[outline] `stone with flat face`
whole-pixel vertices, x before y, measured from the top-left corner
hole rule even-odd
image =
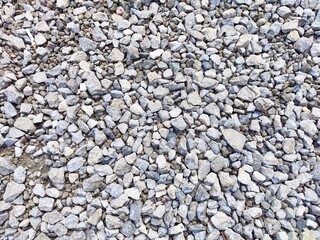
[[[9,182],[6,187],[5,191],[3,195],[3,200],[6,202],[11,202],[15,200],[19,195],[23,193],[25,189],[25,185],[24,184],[20,184],[13,182]]]
[[[14,125],[15,127],[25,132],[32,132],[36,130],[36,128],[32,121],[32,120],[28,119],[30,118],[24,117],[20,117],[15,121]]]
[[[224,138],[227,142],[234,150],[239,151],[239,152],[243,150],[244,145],[246,141],[246,137],[241,133],[235,130],[231,129],[222,129],[222,133]]]
[[[234,220],[223,212],[218,211],[212,218],[211,216],[211,221],[214,226],[220,230],[225,230],[233,226],[234,224]]]
[[[112,62],[118,62],[123,61],[124,57],[124,55],[118,48],[114,48],[111,52],[108,57],[108,60]]]

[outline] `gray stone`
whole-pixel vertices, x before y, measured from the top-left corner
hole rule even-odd
[[[65,181],[65,175],[64,177],[65,172],[64,168],[51,168],[48,173],[49,179],[52,181],[53,185],[59,189],[62,189],[64,187]]]
[[[56,3],[56,7],[59,8],[63,9],[69,6],[70,0],[57,0]]]
[[[107,14],[103,12],[97,12],[92,15],[92,19],[95,21],[104,22],[104,21],[108,21],[108,19],[109,19]]]
[[[155,210],[153,213],[153,216],[157,218],[162,218],[166,211],[166,207],[163,205],[159,205]]]
[[[138,18],[143,19],[147,19],[151,17],[152,13],[150,10],[144,10],[140,11],[135,9],[132,9],[132,12],[136,15],[137,15]]]
[[[121,176],[125,175],[125,174],[131,170],[131,166],[128,164],[127,163],[125,159],[123,158],[121,159],[116,161],[114,168],[114,173]]]
[[[35,125],[33,123],[29,118],[25,117],[20,117],[15,121],[14,125],[15,127],[25,132],[34,132],[36,129]]]
[[[250,55],[246,60],[246,64],[249,66],[264,66],[266,62],[265,58],[264,60],[261,55]]]
[[[117,229],[123,226],[123,224],[120,218],[112,215],[107,214],[105,218],[105,221],[107,229]]]
[[[320,43],[313,43],[313,44],[310,50],[310,53],[312,57],[319,57],[320,55]]]
[[[314,121],[312,120],[304,120],[300,122],[300,128],[309,135],[312,136],[313,136],[318,132],[317,127],[314,123]]]
[[[244,145],[246,141],[246,137],[241,133],[235,130],[231,129],[222,129],[221,133],[222,131],[223,136],[227,142],[234,150],[239,151],[239,152],[243,150]]]
[[[211,221],[214,226],[215,227],[220,230],[225,230],[232,227],[234,224],[235,223],[233,219],[224,213],[225,212],[218,211],[212,218],[211,216]]]
[[[43,184],[37,183],[33,188],[32,192],[34,192],[32,193],[38,196],[43,197],[44,197],[46,193]]]
[[[195,200],[198,202],[202,202],[209,199],[210,197],[210,195],[205,189],[202,185],[203,184],[199,184],[198,188],[197,188],[195,196]]]
[[[224,232],[226,237],[228,238],[226,239],[241,240],[246,240],[242,237],[241,236],[241,235],[235,232],[231,229],[226,229]]]
[[[19,184],[15,182],[9,182],[6,187],[5,191],[3,195],[3,200],[6,202],[11,202],[15,200],[19,195],[23,193],[25,189],[25,185],[23,184]]]
[[[11,34],[9,38],[10,40],[12,45],[19,50],[21,50],[25,49],[25,44],[23,40],[23,39],[20,38],[12,35]]]
[[[47,77],[45,73],[46,72],[38,72],[34,74],[33,77],[33,81],[37,83],[43,83],[47,81]]]
[[[185,130],[187,127],[187,125],[183,117],[182,116],[178,116],[180,117],[171,120],[171,123],[173,127],[181,131]]]
[[[6,95],[7,99],[8,102],[16,104],[20,104],[22,101],[24,97],[24,95],[20,92],[12,85],[11,85],[5,89],[4,94]]]
[[[185,231],[185,228],[183,224],[181,222],[180,224],[170,227],[168,231],[169,235],[175,235],[181,233]]]
[[[84,73],[83,76],[82,76],[85,81],[86,87],[88,91],[92,96],[96,96],[101,94],[102,92],[102,86],[100,80],[96,77],[95,73],[91,71],[88,71]]]
[[[217,37],[217,30],[213,28],[203,28],[202,31],[204,35],[205,40],[209,42],[210,42],[216,39]]]
[[[136,230],[136,226],[130,221],[128,221],[124,223],[120,231],[121,233],[127,237],[131,237]]]
[[[96,49],[97,45],[95,42],[90,39],[89,39],[85,37],[81,37],[79,40],[79,44],[80,48],[84,51],[92,51]]]
[[[193,105],[201,105],[202,103],[201,99],[198,93],[197,92],[193,92],[189,94],[188,97],[188,102]]]
[[[117,29],[120,31],[127,29],[128,29],[131,25],[130,21],[124,19],[122,20],[117,23]]]
[[[135,103],[130,106],[130,111],[135,114],[138,115],[143,115],[145,112],[141,106],[140,106],[138,102]]]
[[[312,39],[304,37],[300,38],[295,42],[294,47],[295,50],[300,53],[308,53],[308,52],[311,47],[313,42]]]
[[[17,114],[17,112],[14,106],[9,102],[5,102],[4,105],[4,111],[6,118],[12,118],[16,116]]]
[[[39,201],[39,202],[38,206],[41,211],[51,212],[53,210],[54,204],[54,200],[53,198],[45,197],[44,198],[40,198]]]
[[[239,5],[245,4],[249,6],[252,4],[252,0],[234,0],[232,1]]]
[[[98,224],[101,219],[102,215],[102,209],[100,208],[96,210],[88,219],[88,223],[90,223],[92,225],[96,226]]]
[[[113,48],[111,52],[108,57],[108,60],[112,62],[119,62],[123,61],[124,57],[124,53],[123,53],[117,48]]]
[[[299,20],[293,20],[288,22],[287,22],[283,24],[281,28],[284,33],[287,33],[293,30],[296,30],[298,28],[299,24]]]
[[[35,42],[37,46],[41,46],[45,44],[47,41],[47,40],[43,34],[41,33],[37,33],[39,34],[35,35]]]
[[[257,99],[254,102],[255,105],[258,110],[264,112],[266,111],[274,105],[274,102],[271,100],[267,98],[263,98],[261,97]]]
[[[290,154],[294,154],[295,152],[295,148],[296,142],[294,138],[285,138],[282,143],[283,145],[283,149],[285,153]]]
[[[78,170],[84,165],[85,161],[82,157],[76,157],[74,158],[69,161],[68,160],[67,166],[67,170],[70,172],[76,172]]]
[[[118,198],[122,193],[123,195],[123,186],[119,185],[121,184],[112,183],[106,187],[105,191],[109,193],[113,198]]]
[[[48,32],[50,31],[50,27],[48,25],[45,21],[41,21],[37,23],[34,27],[34,29],[40,32]]]
[[[136,226],[139,226],[140,225],[142,221],[141,214],[142,206],[141,202],[135,202],[130,205],[130,213],[129,218],[134,222]]]
[[[238,92],[237,96],[241,99],[246,101],[251,102],[256,98],[260,96],[260,91],[257,87],[253,86],[245,86]]]
[[[311,26],[314,30],[319,31],[320,29],[320,18],[317,19],[316,19],[312,22]]]
[[[8,175],[14,172],[14,171],[16,167],[15,165],[11,163],[8,159],[4,157],[0,157],[0,174],[3,176]]]
[[[189,153],[188,153],[185,158],[185,164],[187,168],[192,170],[194,169],[198,169],[198,165],[199,163],[197,154],[193,152]]]
[[[93,30],[92,35],[94,41],[103,41],[107,40],[107,38],[103,32],[101,28],[96,26]]]
[[[20,166],[14,170],[14,181],[17,183],[23,183],[25,181],[26,177],[26,169],[24,167]]]
[[[242,168],[240,168],[238,172],[238,181],[243,184],[245,185],[249,185],[251,182],[251,178],[249,174],[250,173],[248,173]]]
[[[83,190],[86,192],[91,192],[95,191],[95,190],[100,188],[103,184],[103,182],[104,178],[101,177],[96,174],[95,174],[89,178],[86,178],[83,182]]]
[[[236,46],[242,48],[246,48],[248,46],[252,39],[252,36],[249,34],[244,34],[242,35],[241,35],[237,43],[236,42]]]
[[[103,156],[102,150],[97,146],[96,146],[94,147],[90,150],[90,151],[88,155],[88,159],[87,160],[89,165],[94,165],[98,163],[102,160]]]

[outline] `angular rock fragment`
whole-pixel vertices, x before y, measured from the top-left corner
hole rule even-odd
[[[244,135],[237,131],[232,129],[222,129],[222,131],[221,131],[223,136],[227,142],[234,150],[238,151],[242,151],[245,143],[246,142],[246,138]]]
[[[36,128],[32,121],[29,118],[25,117],[20,117],[15,121],[14,125],[15,127],[25,132],[32,132],[36,130]]]
[[[20,184],[13,182],[9,182],[6,187],[5,191],[3,195],[3,200],[6,202],[11,202],[15,200],[19,195],[23,193],[25,189],[25,185],[24,184]]]
[[[234,224],[234,220],[223,212],[218,211],[214,216],[210,219],[212,223],[217,229],[221,230],[225,230],[232,227]]]

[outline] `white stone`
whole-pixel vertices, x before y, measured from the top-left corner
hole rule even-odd
[[[70,2],[69,1],[71,0],[57,0],[56,5],[58,8],[62,8],[63,9],[67,7],[68,7]]]
[[[309,135],[312,136],[316,134],[318,132],[317,127],[314,122],[313,120],[304,120],[300,122],[300,128]]]
[[[118,62],[123,61],[124,57],[124,53],[123,53],[117,48],[113,48],[111,52],[108,57],[109,61],[114,62]]]
[[[187,100],[188,98],[188,102],[193,105],[201,105],[202,103],[202,101],[198,93],[199,92],[193,92],[189,94]]]
[[[25,132],[32,132],[36,130],[36,128],[32,121],[29,118],[25,117],[20,117],[15,121],[14,125],[15,127]]]
[[[212,217],[211,216],[211,221],[214,226],[215,227],[220,230],[225,230],[232,227],[234,224],[234,220],[223,212],[219,211]]]
[[[46,72],[38,72],[34,74],[33,77],[33,81],[37,83],[42,83],[47,81],[47,77],[45,73]]]
[[[222,129],[222,132],[223,136],[227,142],[234,150],[238,151],[242,151],[242,150],[244,146],[246,141],[246,137],[241,133],[235,130],[231,129]]]
[[[23,193],[25,189],[25,185],[24,184],[20,184],[13,182],[9,182],[6,187],[5,191],[3,195],[3,200],[6,202],[11,202],[15,200],[19,195]]]
[[[130,111],[135,114],[137,115],[141,115],[145,114],[145,112],[139,104],[138,102],[135,103],[130,106]]]
[[[238,181],[243,184],[245,185],[249,185],[251,182],[251,178],[249,174],[242,168],[240,168],[238,172]]]

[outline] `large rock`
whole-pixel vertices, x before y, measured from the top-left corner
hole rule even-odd
[[[124,53],[122,53],[119,49],[115,48],[111,51],[111,52],[108,57],[108,60],[112,62],[118,62],[123,61],[124,57]]]
[[[57,0],[56,5],[57,8],[59,8],[63,9],[69,6],[70,0]]]
[[[33,77],[33,81],[37,83],[42,83],[47,81],[47,77],[45,73],[46,72],[38,72],[34,74]]]
[[[304,37],[300,38],[295,42],[294,47],[295,50],[300,53],[308,53],[308,52],[312,45],[313,41],[312,39]]]
[[[196,153],[192,152],[193,153],[188,153],[185,158],[185,164],[187,168],[192,170],[197,169],[198,169],[198,163],[199,165],[198,157]]]
[[[96,174],[88,178],[83,181],[83,190],[87,192],[89,192],[94,191],[102,186],[104,178],[101,177]]]
[[[16,89],[14,85],[10,85],[9,87],[5,89],[4,93],[6,96],[8,102],[16,104],[20,104],[22,101],[24,97],[24,95]]]
[[[25,48],[25,44],[23,40],[23,39],[20,38],[12,35],[10,36],[10,40],[13,46],[19,50],[21,50]]]
[[[211,219],[211,221],[214,226],[215,227],[220,230],[225,230],[232,227],[234,225],[235,221],[230,217],[223,212],[218,211]]]
[[[3,200],[6,202],[11,202],[15,200],[19,195],[23,193],[25,189],[25,185],[23,184],[19,184],[15,182],[9,182],[6,187],[5,191],[3,195]]]
[[[254,86],[245,86],[239,91],[237,95],[240,99],[251,102],[256,98],[260,96],[260,93],[259,88],[258,88]]]
[[[250,55],[246,60],[246,64],[249,66],[264,66],[266,62],[265,58],[264,60],[261,55]]]
[[[300,122],[300,128],[309,135],[312,136],[316,134],[318,132],[317,127],[314,122],[313,120],[304,120]]]
[[[83,37],[79,39],[79,43],[80,47],[83,51],[91,51],[96,49],[97,45],[95,42],[85,37]]]
[[[29,118],[25,117],[20,117],[15,121],[14,126],[15,127],[25,132],[34,132],[36,129],[35,125],[33,123]]]
[[[246,137],[241,133],[235,130],[231,129],[222,129],[222,132],[223,136],[229,145],[235,150],[241,152],[243,148],[246,141]]]
[[[4,175],[2,176],[8,175],[14,172],[15,168],[16,168],[16,166],[10,162],[10,161],[3,157],[0,157],[0,175]]]
[[[178,116],[180,117],[171,120],[171,123],[173,127],[181,131],[185,130],[187,126],[187,125],[183,117],[182,116]]]
[[[64,168],[51,168],[49,171],[48,175],[50,180],[52,181],[53,185],[59,189],[62,189],[64,187],[65,181],[65,175],[64,177],[65,172]]]

